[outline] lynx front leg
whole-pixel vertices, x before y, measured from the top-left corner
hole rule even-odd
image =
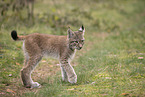
[[[66,77],[70,83],[76,83],[77,81],[77,76],[73,68],[68,61],[69,60],[61,60],[60,63],[61,63],[62,73],[63,74],[62,77],[66,78],[64,77]],[[65,79],[65,80],[66,80],[67,79]]]
[[[68,81],[68,77],[66,72],[62,65],[60,64],[61,71],[62,75],[62,80],[66,82]]]
[[[33,88],[40,87],[40,84],[36,82],[33,82],[32,77],[31,79],[31,75],[32,71],[40,60],[42,58],[30,58],[27,65],[25,66],[24,67],[21,71],[21,76],[24,86],[26,86],[28,88]]]

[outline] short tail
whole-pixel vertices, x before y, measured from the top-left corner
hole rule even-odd
[[[18,40],[24,40],[26,38],[23,36],[18,36],[16,31],[14,29],[11,33],[11,38],[12,36],[13,40],[17,41]]]

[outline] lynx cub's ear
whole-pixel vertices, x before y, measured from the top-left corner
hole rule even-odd
[[[70,28],[69,26],[68,33],[68,38],[72,38],[74,35],[74,33]]]
[[[80,27],[79,31],[84,33],[85,31],[85,29],[83,25],[81,26],[83,27]]]

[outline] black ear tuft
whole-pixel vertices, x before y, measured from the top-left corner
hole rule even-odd
[[[18,38],[17,33],[14,29],[11,33],[11,37],[15,40],[19,39]]]
[[[82,30],[84,30],[84,26],[82,24]]]

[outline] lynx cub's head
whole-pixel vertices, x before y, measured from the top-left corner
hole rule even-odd
[[[68,36],[69,44],[69,48],[72,50],[76,49],[79,50],[83,47],[84,43],[84,35],[85,29],[82,25],[82,28],[81,26],[79,30],[74,32],[69,28],[68,31]]]

